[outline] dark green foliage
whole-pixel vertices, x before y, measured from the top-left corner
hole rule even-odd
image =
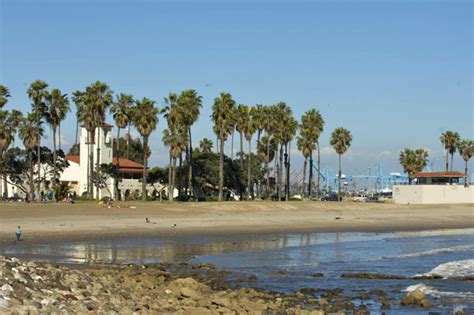
[[[130,148],[129,155],[129,159],[135,162],[142,164],[144,156],[144,150],[143,145],[140,139],[135,139],[131,138],[129,142]],[[114,157],[127,158],[127,142],[124,138],[120,138],[119,150],[117,150],[117,139],[114,139],[113,143],[113,147]]]

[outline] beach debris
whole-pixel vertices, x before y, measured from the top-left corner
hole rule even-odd
[[[341,217],[335,217],[335,220],[337,220],[341,219]]]
[[[176,228],[177,225],[175,223],[171,225],[171,228]]]
[[[150,221],[148,217],[146,217],[145,220],[146,223],[150,223]]]
[[[131,206],[128,208],[132,209],[136,209],[136,206]]]

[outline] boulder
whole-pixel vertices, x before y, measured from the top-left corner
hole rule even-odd
[[[421,290],[417,289],[415,289],[414,291],[408,292],[402,300],[400,305],[409,306],[422,306],[422,301],[425,300],[426,296]]]

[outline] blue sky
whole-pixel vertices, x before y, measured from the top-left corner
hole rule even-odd
[[[222,91],[230,92],[238,103],[253,105],[258,103],[269,104],[284,101],[292,107],[297,118],[310,108],[319,108],[327,123],[322,137],[323,165],[336,169],[337,160],[328,143],[330,133],[335,127],[343,126],[351,130],[354,139],[352,147],[344,159],[347,173],[355,174],[376,163],[383,163],[389,170],[398,171],[397,153],[404,147],[424,147],[430,150],[435,169],[443,167],[439,135],[443,130],[454,129],[466,138],[473,138],[473,5],[471,1],[151,1],[48,1],[0,0],[1,39],[0,60],[0,82],[10,88],[12,97],[8,107],[29,111],[30,103],[26,95],[27,85],[39,78],[69,94],[97,80],[107,82],[115,93],[125,92],[140,98],[145,96],[155,100],[160,107],[167,93],[194,87],[203,97],[204,105],[201,117],[194,128],[195,144],[203,137],[214,138],[209,117],[213,99]],[[167,153],[161,143],[161,133],[165,122],[161,119],[158,130],[153,134],[151,165],[166,165]],[[73,143],[75,118],[71,113],[65,122],[64,143]],[[301,165],[298,151],[294,153],[294,162]]]

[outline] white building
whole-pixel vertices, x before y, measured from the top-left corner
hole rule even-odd
[[[91,152],[94,170],[97,164],[108,164],[112,163],[119,166],[119,171],[121,178],[118,186],[122,199],[127,195],[141,194],[142,184],[142,179],[144,168],[142,164],[123,158],[113,157],[113,146],[112,125],[104,123],[101,127],[96,129],[95,136],[89,148],[88,141],[87,132],[85,128],[81,128],[80,147],[80,155],[66,155],[65,157],[69,165],[60,176],[60,182],[68,184],[71,188],[71,192],[75,191],[78,196],[81,196],[87,192],[87,180],[89,175],[88,156]],[[117,200],[115,194],[114,179],[108,177],[104,188],[99,189],[99,199],[106,197],[110,197]],[[155,190],[159,191],[163,190],[167,194],[167,189],[158,183],[153,186],[149,184],[147,188],[149,196]],[[8,193],[10,197],[16,192],[20,193],[20,191],[10,184],[8,187]],[[92,190],[94,199],[96,197],[96,188],[93,184]],[[175,197],[178,192],[175,191]]]
[[[393,198],[396,204],[437,204],[474,203],[474,186],[465,186],[462,179],[465,174],[458,172],[421,172],[411,176],[414,183],[413,185],[395,185],[393,188]]]

